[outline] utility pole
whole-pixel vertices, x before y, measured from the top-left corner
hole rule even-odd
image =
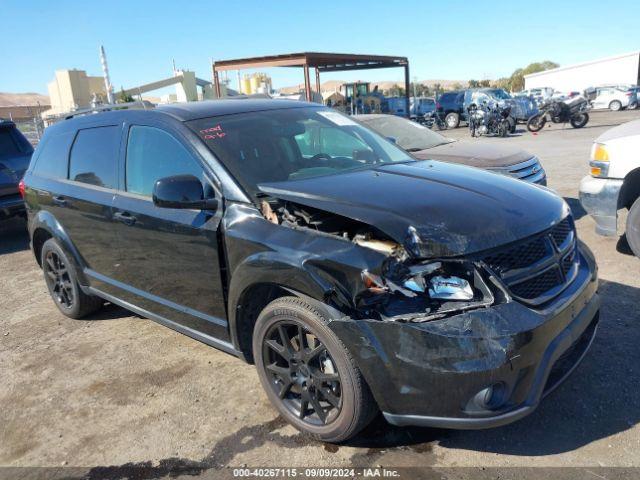
[[[100,49],[100,58],[103,71],[104,80],[105,84],[105,88],[107,95],[107,103],[111,104],[115,103],[114,98],[113,92],[113,88],[110,80],[108,67],[105,50],[101,44]]]

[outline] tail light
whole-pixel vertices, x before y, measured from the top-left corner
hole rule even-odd
[[[629,97],[633,95],[633,92],[627,92],[626,95],[627,96]]]
[[[25,186],[24,179],[21,179],[18,185],[18,189],[21,196],[24,200],[25,194]]]

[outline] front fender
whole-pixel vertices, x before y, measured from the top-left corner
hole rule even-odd
[[[37,210],[39,211],[29,213],[29,218],[28,227],[32,252],[36,255],[33,243],[34,235],[38,229],[46,231],[51,237],[56,239],[71,261],[77,274],[78,280],[81,285],[87,286],[88,282],[83,272],[84,264],[81,256],[75,247],[68,234],[53,214],[45,210]],[[39,262],[39,258],[35,259]]]

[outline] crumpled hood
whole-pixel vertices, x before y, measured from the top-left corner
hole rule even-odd
[[[434,161],[421,161],[381,166],[376,168],[319,177],[259,185],[260,190],[273,197],[295,202],[341,215],[374,226],[405,247],[414,257],[427,258],[464,255],[488,249],[521,239],[549,228],[570,213],[565,202],[550,190],[479,169]]]
[[[512,165],[524,162],[532,158],[532,154],[514,146],[474,142],[456,141],[431,148],[411,153],[414,157],[425,160],[429,159],[449,162],[472,166],[480,168],[489,168],[498,169],[508,167]]]

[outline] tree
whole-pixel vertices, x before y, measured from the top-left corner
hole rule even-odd
[[[530,74],[556,68],[560,65],[556,63],[547,60],[542,62],[535,62],[530,64],[523,69],[521,68],[515,70],[511,76],[509,82],[509,89],[512,91],[520,91],[524,89],[524,76]]]
[[[490,87],[491,81],[487,79],[483,80],[482,80],[479,82],[480,86],[481,87],[485,88]]]
[[[130,95],[125,92],[123,87],[121,85],[121,92],[119,93],[119,97],[118,99],[119,103],[126,103],[133,102],[134,98]]]
[[[469,88],[479,88],[481,83],[476,80],[472,79],[468,81],[468,84]]]

